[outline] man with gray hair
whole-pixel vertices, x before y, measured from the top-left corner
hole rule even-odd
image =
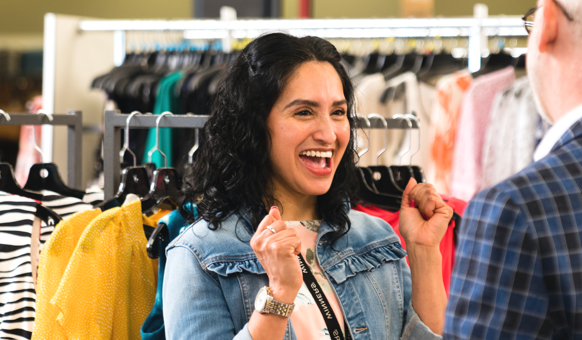
[[[522,171],[501,183],[478,194],[468,205],[460,231],[455,268],[453,274],[444,335],[444,339],[582,339],[582,97],[579,93],[582,88],[582,0],[538,0],[538,6],[524,16],[525,26],[529,34],[527,68],[540,110],[554,124],[539,145],[534,156],[535,162]]]

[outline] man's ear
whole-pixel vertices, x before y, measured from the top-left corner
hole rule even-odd
[[[546,52],[549,46],[553,44],[557,38],[558,32],[558,16],[557,16],[559,9],[552,0],[541,0],[540,3],[541,8],[538,9],[538,14],[536,18],[534,30],[538,29],[538,48],[541,53]]]

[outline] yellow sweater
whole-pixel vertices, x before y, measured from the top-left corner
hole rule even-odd
[[[37,320],[33,334],[33,339],[140,339],[140,328],[151,309],[155,298],[155,279],[151,261],[146,254],[146,239],[143,232],[140,200],[122,207],[110,209],[96,217],[85,229],[76,246],[60,282],[50,302],[55,311],[49,313],[46,318],[37,313]],[[45,255],[43,250],[41,257],[41,271],[39,275],[39,282],[44,280],[41,276],[46,269],[42,268]]]

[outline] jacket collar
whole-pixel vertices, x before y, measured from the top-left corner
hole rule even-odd
[[[563,134],[559,140],[554,146],[551,151],[552,152],[556,151],[558,149],[564,145],[577,138],[581,136],[582,136],[582,119],[573,124],[570,129],[569,129]]]
[[[254,235],[255,230],[252,224],[250,214],[250,208],[244,208],[235,214],[245,221],[244,226],[251,236]],[[319,234],[324,234],[328,232],[334,232],[337,228],[324,221],[323,220],[320,229]],[[346,211],[348,215],[351,210],[351,205],[347,199],[344,204]]]

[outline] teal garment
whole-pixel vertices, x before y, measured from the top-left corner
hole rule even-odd
[[[180,107],[180,98],[174,95],[176,84],[183,76],[183,71],[178,71],[169,74],[161,79],[158,85],[153,114],[158,115],[164,112],[168,111],[174,114],[179,113]],[[167,156],[167,166],[171,168],[173,163],[172,132],[172,128],[160,128],[159,135],[159,148]],[[148,152],[155,146],[156,136],[156,128],[150,128],[148,134],[145,146],[143,158],[143,163],[149,162]],[[152,161],[158,168],[165,167],[164,157],[157,151],[152,156]]]
[[[158,225],[163,223],[167,226],[169,233],[169,238],[160,243],[160,249],[161,251],[159,261],[158,282],[154,306],[141,328],[141,336],[143,340],[165,340],[165,331],[163,315],[163,308],[162,293],[164,273],[166,261],[166,257],[165,250],[169,243],[185,230],[188,226],[186,219],[181,215],[179,210],[176,210],[158,220]],[[184,206],[186,210],[191,209],[195,219],[198,218],[197,206],[189,203]]]

